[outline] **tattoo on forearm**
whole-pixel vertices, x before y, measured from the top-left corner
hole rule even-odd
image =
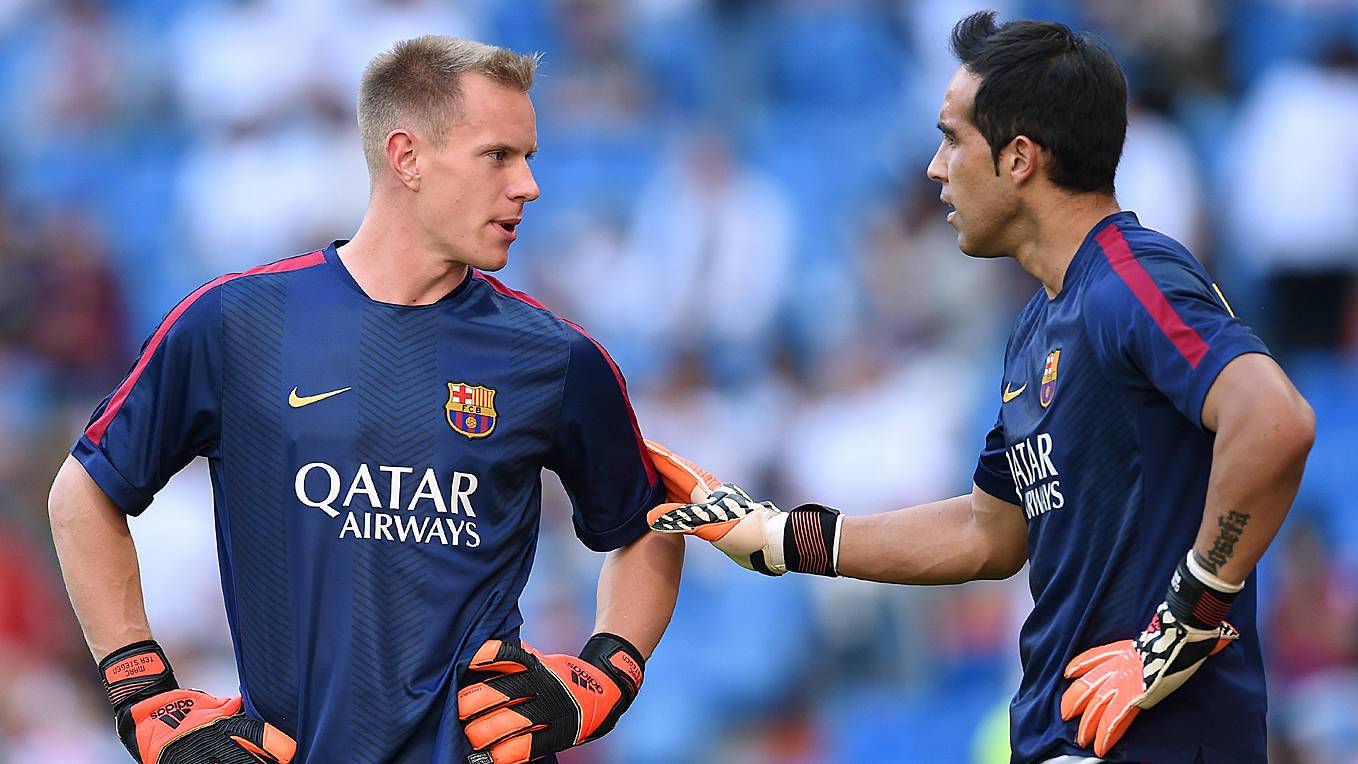
[[[1210,572],[1214,574],[1218,573],[1220,567],[1228,562],[1234,553],[1234,549],[1250,517],[1247,513],[1232,511],[1225,516],[1217,518],[1218,532],[1206,557],[1199,555],[1199,562]]]

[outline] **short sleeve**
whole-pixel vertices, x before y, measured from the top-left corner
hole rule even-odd
[[[1222,369],[1235,358],[1246,353],[1269,353],[1265,345],[1247,326],[1233,315],[1224,299],[1204,271],[1185,254],[1154,251],[1134,256],[1125,244],[1106,248],[1112,269],[1095,288],[1087,291],[1085,313],[1095,347],[1110,372],[1132,386],[1148,384],[1172,403],[1195,427],[1202,428],[1201,409],[1208,392]]]
[[[647,532],[646,512],[665,501],[664,489],[646,449],[629,400],[623,376],[605,350],[575,326],[569,324],[570,350],[555,442],[548,466],[560,477],[573,504],[575,533],[593,551],[609,551],[629,544]]]
[[[183,300],[162,321],[144,344],[131,370],[112,393],[96,408],[86,429],[71,451],[97,484],[123,512],[134,516],[141,513],[170,478],[196,456],[214,454],[220,438],[221,352],[221,291],[207,284]]]
[[[973,480],[976,486],[991,496],[1017,505],[1021,503],[1017,491],[1008,460],[1005,456],[1006,442],[1001,419],[998,415],[995,424],[987,434],[984,446],[979,456]]]

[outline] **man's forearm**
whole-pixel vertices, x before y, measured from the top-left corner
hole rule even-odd
[[[1298,408],[1256,410],[1223,417],[1216,439],[1203,519],[1193,547],[1198,562],[1209,572],[1228,583],[1241,583],[1251,572],[1279,529],[1297,493],[1314,431],[1308,408],[1303,405]]]
[[[608,555],[599,578],[595,631],[615,634],[627,640],[648,658],[660,640],[671,618],[677,597],[682,569],[684,550],[682,537],[648,533],[635,542]]]
[[[876,515],[844,518],[837,569],[840,575],[878,582],[921,585],[950,584],[979,579],[1005,578],[1020,570],[1025,560],[1026,527],[1021,509],[984,494],[978,489],[971,494]]]
[[[135,547],[124,516],[73,458],[68,457],[55,479],[49,499],[49,514],[55,546],[67,590],[92,655],[97,661],[122,646],[152,638],[145,611]]]

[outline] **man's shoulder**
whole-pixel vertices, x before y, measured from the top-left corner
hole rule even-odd
[[[325,262],[323,252],[317,251],[305,254],[293,256],[240,271],[221,275],[201,284],[183,297],[165,314],[155,331],[152,338],[179,337],[187,335],[196,335],[219,328],[223,295],[224,291],[253,278],[296,272]]]
[[[1211,290],[1211,279],[1204,266],[1183,244],[1161,232],[1134,224],[1111,227],[1097,238],[1095,261],[1085,274],[1079,296],[1081,308],[1087,318],[1114,317],[1132,310],[1162,311],[1184,294],[1207,295]]]
[[[549,307],[526,292],[512,288],[497,278],[479,271],[472,271],[472,277],[483,286],[497,306],[505,315],[511,327],[558,340],[564,346],[572,346],[583,343],[592,343],[587,334],[580,326],[556,313]]]
[[[294,255],[241,270],[220,275],[202,285],[185,299],[192,299],[210,292],[219,292],[226,287],[236,286],[257,279],[296,273],[312,269],[325,263],[325,255],[323,250],[315,250],[304,254]]]
[[[1106,285],[1114,285],[1120,287],[1115,293],[1135,297],[1149,287],[1185,281],[1206,282],[1207,276],[1204,266],[1182,243],[1170,236],[1156,230],[1134,223],[1126,225],[1111,226],[1096,238],[1097,247],[1095,266],[1089,269],[1085,301],[1090,299],[1088,293],[1093,292],[1096,299],[1112,297]]]

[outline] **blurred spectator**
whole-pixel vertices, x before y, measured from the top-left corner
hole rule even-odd
[[[956,249],[957,232],[946,221],[946,208],[940,203],[938,186],[919,173],[849,226],[857,232],[854,287],[863,314],[851,327],[863,337],[883,338],[891,350],[909,354],[924,347],[935,348],[975,347],[994,338],[1035,289],[1030,279],[1011,263],[970,258]]]
[[[640,194],[628,241],[628,262],[623,266],[618,283],[633,287],[611,295],[621,301],[635,336],[652,349],[669,353],[686,348],[705,347],[718,382],[752,373],[767,366],[777,347],[773,333],[791,273],[795,224],[786,194],[770,177],[740,160],[726,135],[708,126],[691,133],[673,146],[664,170],[650,181]]]
[[[1206,221],[1203,216],[1203,182],[1200,167],[1184,130],[1171,119],[1164,104],[1134,98],[1130,105],[1126,143],[1115,181],[1118,201],[1123,208],[1135,211],[1142,224],[1175,238],[1201,259],[1207,260],[1208,246]]]
[[[54,385],[85,393],[98,394],[109,379],[126,369],[131,348],[121,285],[112,271],[99,235],[77,210],[61,210],[52,215],[45,223],[39,245],[44,252],[35,278],[28,282],[28,288],[43,296],[31,316],[30,343],[34,351],[46,358],[57,378]]]
[[[170,31],[170,52],[175,64],[172,70],[177,99],[190,126],[216,132],[305,114],[308,58],[305,54],[316,32],[314,15],[305,12],[305,4],[265,0],[210,0],[188,5]]]
[[[1358,122],[1358,53],[1350,43],[1332,49],[1319,63],[1292,61],[1278,64],[1262,76],[1243,101],[1226,172],[1229,191],[1227,224],[1242,261],[1261,271],[1268,288],[1267,341],[1276,351],[1337,348],[1343,336],[1342,324],[1358,272],[1358,159],[1358,132],[1351,127]]]
[[[62,0],[57,4],[47,47],[36,68],[45,73],[44,86],[41,90],[42,110],[48,124],[66,129],[100,129],[118,116],[119,95],[130,85],[122,77],[120,42],[114,28],[116,19],[109,14],[100,0]]]
[[[1273,633],[1272,646],[1274,672],[1270,676],[1284,690],[1313,676],[1358,664],[1358,573],[1341,567],[1315,525],[1304,522],[1289,529],[1284,538],[1276,603],[1268,617],[1268,628]]]
[[[1264,627],[1272,634],[1270,679],[1277,697],[1277,731],[1282,745],[1303,764],[1327,762],[1358,762],[1358,716],[1352,712],[1358,705],[1358,573],[1342,568],[1316,526],[1306,523],[1288,529],[1284,538],[1278,588]]]

